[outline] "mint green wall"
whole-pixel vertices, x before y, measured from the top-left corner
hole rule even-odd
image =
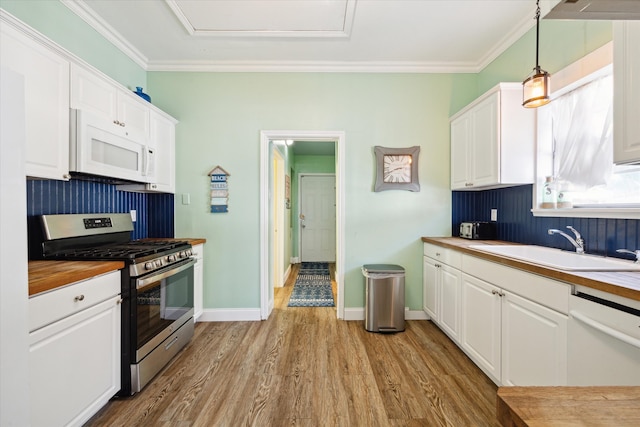
[[[59,1],[49,0],[0,0],[0,7],[46,36],[66,49],[128,88],[134,90],[136,86],[146,87],[146,71],[98,33]]]
[[[406,269],[406,304],[415,311],[422,307],[422,244],[419,237],[426,235],[446,235],[450,233],[451,201],[449,186],[449,119],[452,96],[458,84],[474,85],[474,75],[408,74],[273,73],[207,73],[151,72],[148,76],[149,91],[155,96],[154,103],[180,120],[177,129],[177,160],[176,235],[205,237],[208,241],[205,251],[205,308],[259,308],[259,130],[295,129],[300,130],[342,130],[346,132],[345,273],[345,307],[364,307],[364,281],[359,268],[366,263],[389,262],[403,265]],[[377,193],[372,192],[375,177],[373,145],[392,147],[422,146],[419,167],[422,192],[389,191]],[[229,185],[229,214],[208,214],[208,171],[218,163],[231,174]],[[191,205],[180,204],[182,192],[191,194]]]
[[[292,207],[291,211],[292,241],[292,256],[299,257],[299,230],[298,226],[299,202],[298,196],[299,182],[299,173],[335,173],[335,156],[305,155],[293,156],[292,175]]]

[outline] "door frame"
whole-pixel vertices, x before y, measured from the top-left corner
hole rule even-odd
[[[284,262],[284,256],[285,216],[284,212],[285,208],[284,181],[285,171],[284,167],[285,163],[283,156],[277,148],[273,145],[272,149],[273,159],[272,168],[273,186],[273,199],[271,208],[273,236],[272,247],[273,252],[272,257],[272,275],[274,287],[282,287],[284,284],[284,272],[283,268]]]
[[[297,233],[298,241],[298,254],[302,263],[302,228],[300,224],[299,217],[301,212],[302,200],[302,189],[301,180],[302,176],[327,176],[334,177],[334,182],[336,182],[336,173],[317,173],[299,172],[297,178],[298,185],[297,198],[298,201],[297,206],[297,215],[296,215],[298,234]],[[337,198],[337,192],[336,195]],[[337,246],[337,240],[336,243]],[[336,254],[337,257],[337,251]]]
[[[345,257],[345,212],[344,208],[345,194],[345,147],[346,137],[344,131],[317,131],[273,130],[260,132],[260,307],[261,319],[266,320],[272,311],[274,306],[273,288],[270,284],[271,270],[269,259],[270,242],[269,237],[271,214],[269,204],[271,166],[270,157],[270,144],[272,140],[298,140],[336,143],[335,159],[336,163],[336,250],[337,318],[344,319],[344,279]]]

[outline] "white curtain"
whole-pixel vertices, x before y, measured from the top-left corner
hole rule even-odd
[[[554,151],[553,160],[554,175],[559,183],[567,190],[584,190],[607,183],[613,169],[613,136],[612,121],[613,99],[613,78],[609,75],[587,84],[557,98],[549,105],[552,109],[552,130]]]

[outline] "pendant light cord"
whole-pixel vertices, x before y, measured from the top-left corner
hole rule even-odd
[[[535,60],[536,66],[536,73],[539,73],[540,68],[539,65],[539,23],[540,13],[539,0],[537,0],[536,3],[537,7],[536,12],[536,17],[535,15],[536,21],[536,62]]]

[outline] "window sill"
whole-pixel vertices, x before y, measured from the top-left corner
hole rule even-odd
[[[557,209],[545,209],[535,208],[530,210],[535,217],[560,217],[583,218],[594,218],[617,219],[640,219],[640,208],[579,208]]]

